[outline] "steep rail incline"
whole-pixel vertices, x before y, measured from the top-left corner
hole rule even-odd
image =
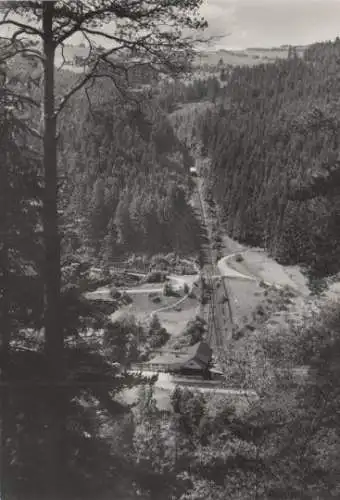
[[[202,269],[202,278],[205,282],[205,286],[210,292],[210,300],[205,312],[205,318],[208,324],[209,332],[208,338],[209,342],[216,351],[225,347],[227,339],[231,338],[233,321],[232,312],[229,299],[229,294],[225,280],[222,276],[219,278],[220,272],[216,264],[217,256],[212,246],[212,238],[201,190],[201,183],[199,179],[196,182],[196,189],[193,196],[196,213],[201,221],[202,233],[202,239],[201,252],[203,264]]]

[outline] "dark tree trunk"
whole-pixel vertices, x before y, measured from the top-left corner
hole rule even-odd
[[[9,388],[6,384],[8,375],[8,370],[10,338],[11,333],[10,310],[9,257],[8,251],[9,225],[8,221],[9,215],[8,197],[9,191],[9,172],[8,151],[2,159],[0,182],[1,192],[0,196],[1,202],[1,246],[0,258],[1,264],[1,309],[0,313],[1,317],[1,321],[0,325],[1,331],[0,360],[0,409],[1,429],[0,434],[1,438],[0,443],[0,496],[2,500],[10,499],[9,494],[10,472],[9,466],[10,460],[8,443],[10,436],[10,412],[9,405],[10,397]],[[7,120],[6,115],[3,131],[5,135],[4,140],[4,144],[8,137]]]
[[[0,196],[1,202],[1,224],[0,240],[1,281],[0,291],[1,299],[1,309],[0,314],[1,320],[0,325],[1,329],[0,350],[0,368],[2,372],[6,371],[6,367],[8,363],[9,354],[10,332],[11,327],[10,322],[10,294],[8,246],[9,232],[9,205],[8,201],[9,191],[9,169],[8,152],[5,151],[1,167],[0,184],[1,190]],[[2,133],[4,134],[3,143],[8,139],[7,116],[4,117],[5,120]]]
[[[45,310],[44,315],[45,337],[45,350],[51,377],[55,381],[63,377],[63,352],[64,344],[60,306],[61,268],[60,257],[60,240],[58,222],[58,188],[57,165],[57,143],[56,130],[54,66],[56,45],[53,36],[54,1],[44,1],[43,6],[43,16],[42,20],[44,37],[43,49],[44,57],[44,109],[43,152],[44,184],[43,214],[45,261],[44,277],[45,287]],[[54,403],[46,410],[47,426],[47,473],[46,477],[49,500],[63,500],[61,491],[63,479],[61,457],[61,444],[63,436],[63,413],[59,400],[59,392],[53,382],[49,391]]]
[[[53,375],[59,377],[62,371],[63,346],[64,342],[60,317],[60,282],[61,278],[60,261],[60,240],[58,228],[58,193],[57,170],[57,144],[54,87],[54,73],[55,43],[53,37],[53,22],[54,2],[48,1],[43,2],[44,62],[44,119],[43,160],[45,184],[44,189],[43,212],[45,256],[45,332],[46,352]]]
[[[8,180],[7,176],[8,172],[6,163],[1,167],[4,169],[2,179],[5,183],[0,187],[4,188],[3,197],[3,213],[4,219],[2,239],[2,248],[1,255],[2,269],[1,328],[0,367],[0,381],[2,385],[0,388],[0,409],[1,429],[0,434],[1,438],[0,443],[0,494],[1,500],[9,500],[10,467],[10,458],[8,442],[10,437],[10,415],[9,404],[10,398],[9,387],[6,385],[8,372],[10,336],[11,332],[10,315],[10,297],[9,274],[8,249],[7,240],[8,236],[7,231],[8,230],[7,221],[8,216],[6,198],[6,185]]]
[[[10,404],[10,395],[9,388],[6,384],[6,377],[2,374],[0,379],[3,385],[0,389],[0,408],[1,414],[0,423],[1,421],[0,434],[1,437],[0,442],[0,495],[1,500],[10,500],[10,487],[13,479],[11,474],[10,465],[11,460],[10,457],[10,451],[9,440],[12,434],[11,431]]]

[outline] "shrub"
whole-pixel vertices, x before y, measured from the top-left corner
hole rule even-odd
[[[88,277],[81,277],[79,280],[79,287],[82,292],[91,292],[96,290],[97,288],[102,287],[109,285],[112,281],[111,278],[101,279],[92,279]]]
[[[178,345],[180,344],[193,345],[203,340],[206,332],[206,323],[203,318],[197,316],[194,320],[189,321],[186,327],[178,340]]]
[[[222,304],[228,302],[228,298],[224,293],[220,300],[220,304],[221,302]]]
[[[219,249],[216,254],[215,260],[216,264],[223,256],[223,255]]]
[[[169,261],[168,260],[169,256],[165,256],[162,254],[155,254],[151,259],[151,265],[156,267],[162,270],[166,270],[169,265]]]
[[[125,292],[124,291],[121,295],[121,298],[124,304],[130,304],[134,301],[133,300],[129,294]]]
[[[287,285],[285,285],[283,291],[284,289],[285,297],[290,298],[295,298],[297,297],[297,293]],[[327,288],[327,285],[326,286]]]
[[[166,281],[167,277],[165,272],[163,271],[150,271],[145,278],[145,281],[148,283],[162,283]]]
[[[116,299],[120,298],[122,294],[121,293],[115,286],[112,286],[110,289],[110,294],[111,298]]]
[[[260,305],[256,308],[255,313],[256,314],[263,317],[265,315],[265,311],[263,307],[263,306]]]
[[[167,282],[164,284],[163,291],[163,295],[165,296],[172,297],[170,296],[177,297],[178,295],[178,294],[173,288],[171,284],[172,283]]]
[[[244,329],[242,327],[241,329],[237,329],[237,330],[233,332],[232,337],[232,339],[236,341],[242,339],[244,337],[245,333]]]
[[[244,260],[243,256],[241,254],[237,254],[235,258],[236,262],[243,262]]]
[[[262,279],[259,283],[259,286],[262,288],[269,288],[269,284],[268,286]]]
[[[161,297],[159,296],[154,296],[156,297],[152,297],[152,299],[151,299],[153,303],[160,303],[161,301]]]
[[[163,328],[157,315],[153,313],[150,323],[148,333],[148,342],[151,348],[157,348],[161,347],[169,340],[170,336],[166,329]]]
[[[111,359],[124,365],[128,367],[130,363],[138,360],[138,344],[137,339],[144,339],[143,330],[141,326],[134,317],[129,315],[113,323],[108,323],[105,329],[103,339],[103,344],[104,348],[111,358]]]

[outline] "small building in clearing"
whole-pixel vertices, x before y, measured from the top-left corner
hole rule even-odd
[[[205,342],[200,342],[194,345],[192,351],[188,353],[188,359],[184,361],[181,366],[181,371],[203,371],[207,370],[211,361],[212,355],[212,350],[209,345]]]
[[[200,342],[187,348],[185,352],[175,351],[165,352],[154,358],[148,363],[151,369],[153,368],[166,371],[187,374],[203,374],[208,371],[212,357],[212,350],[206,342]]]

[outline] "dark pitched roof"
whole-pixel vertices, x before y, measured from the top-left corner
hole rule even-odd
[[[183,367],[193,361],[200,366],[202,370],[206,369],[211,359],[212,355],[212,350],[209,345],[205,342],[201,342],[189,347],[183,352],[179,351],[175,353],[173,352],[166,352],[159,355],[161,356],[157,356],[149,362],[150,365],[154,364],[158,364],[171,366],[175,367],[176,365],[178,368]]]
[[[189,348],[189,352],[186,360],[185,363],[189,362],[190,360],[194,360],[197,364],[201,366],[202,368],[203,369],[207,367],[211,359],[212,355],[212,350],[209,345],[205,342],[199,342]]]
[[[208,344],[204,342],[202,342],[198,344],[195,356],[195,359],[200,361],[204,363],[206,365],[210,362],[212,355],[212,350]]]

